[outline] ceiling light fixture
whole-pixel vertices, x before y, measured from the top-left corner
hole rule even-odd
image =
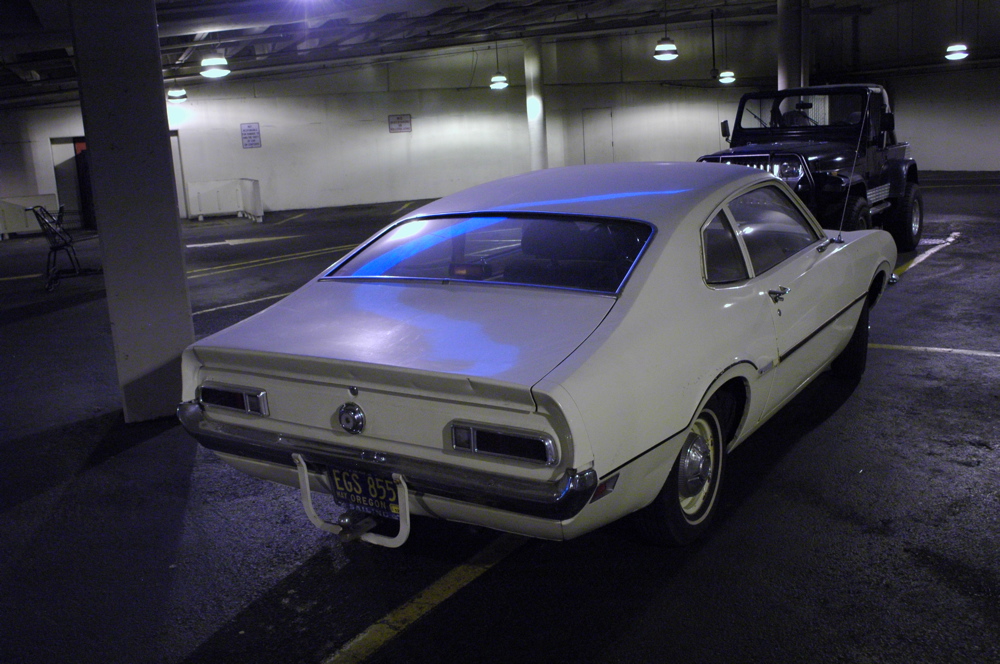
[[[950,61],[956,61],[965,59],[969,55],[967,45],[959,40],[958,40],[947,47],[945,58]],[[964,2],[961,6],[958,0],[956,0],[955,7],[956,11],[955,20],[955,30],[957,35],[961,35],[963,31],[962,16],[964,13]]]
[[[659,40],[654,49],[654,58],[661,61],[670,61],[676,59],[679,55],[676,45],[672,39],[667,36]]]
[[[731,70],[724,70],[720,72],[716,66],[715,34],[714,23],[714,9],[710,13],[711,38],[712,46],[712,59],[713,65],[710,73],[710,77],[717,80],[723,84],[730,84],[736,81],[735,73]],[[724,41],[725,53],[728,54],[728,42]],[[724,39],[725,41],[725,29],[724,31]]]
[[[667,34],[667,6],[665,0],[664,5],[664,37],[658,41],[654,49],[654,59],[662,61],[670,61],[675,59],[679,56],[679,52],[675,43]]]
[[[186,91],[183,87],[178,87],[175,83],[167,92],[167,101],[171,103],[185,103],[188,99]]]
[[[495,44],[497,71],[495,75],[491,78],[490,88],[494,90],[502,90],[508,87],[509,83],[507,78],[501,71],[499,67],[499,63],[498,46]]]
[[[957,60],[961,60],[969,56],[967,45],[959,43],[948,46],[946,53],[946,59],[954,61]]]
[[[200,74],[205,77],[210,78],[220,78],[228,75],[230,72],[227,59],[221,55],[216,55],[205,58],[201,61],[202,70]]]

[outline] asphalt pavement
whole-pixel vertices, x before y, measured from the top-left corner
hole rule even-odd
[[[1000,662],[1000,272],[1000,178],[937,178],[923,183],[927,216],[923,244],[899,258],[899,278],[872,312],[867,374],[852,388],[823,375],[732,455],[719,518],[707,539],[685,548],[660,548],[641,541],[617,523],[568,543],[530,540],[428,519],[416,520],[410,541],[398,551],[339,541],[308,523],[293,489],[256,481],[229,468],[192,441],[172,418],[126,425],[121,415],[102,277],[65,278],[50,294],[43,289],[46,242],[38,235],[0,241],[0,454],[0,662],[149,663],[370,661],[375,662]],[[367,236],[419,202],[268,213],[261,224],[234,218],[184,223],[183,234],[195,333],[201,337],[257,312],[314,276]],[[99,238],[77,243],[84,266],[99,266]]]

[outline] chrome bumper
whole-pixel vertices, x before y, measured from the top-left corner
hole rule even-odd
[[[191,401],[179,404],[176,414],[184,428],[206,449],[295,468],[292,454],[298,454],[310,465],[349,468],[384,474],[397,473],[404,477],[411,495],[426,494],[542,518],[562,521],[577,515],[590,499],[597,484],[597,473],[592,469],[578,471],[570,469],[557,481],[543,482],[506,477],[403,456],[372,452],[329,443],[294,437],[206,419],[204,411],[199,402]]]

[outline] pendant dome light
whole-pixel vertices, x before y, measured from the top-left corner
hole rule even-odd
[[[676,45],[672,39],[667,36],[665,36],[659,40],[654,49],[654,58],[663,61],[670,61],[676,59],[679,55]]]
[[[170,103],[177,104],[186,102],[188,98],[186,91],[183,86],[178,85],[176,77],[176,71],[171,85],[167,91],[167,101]]]
[[[222,55],[215,55],[202,59],[201,64],[202,68],[201,75],[208,78],[220,78],[228,75],[230,72],[227,59]]]
[[[186,102],[188,99],[186,91],[183,87],[178,87],[175,83],[167,92],[167,101],[176,104]]]
[[[497,70],[495,75],[491,78],[490,88],[494,90],[502,90],[508,87],[509,83],[507,78],[501,71],[499,67],[499,62],[498,47],[495,41],[495,46]]]
[[[946,51],[946,59],[954,61],[965,59],[969,54],[966,44],[959,43],[949,45]]]
[[[958,40],[947,47],[945,58],[950,61],[957,61],[965,59],[969,55],[967,45],[959,40]],[[962,16],[964,7],[960,8],[959,0],[956,0],[955,30],[957,35],[962,35]]]
[[[679,56],[679,52],[675,43],[667,34],[667,6],[665,0],[664,5],[664,37],[659,40],[654,49],[654,59],[662,61],[671,61],[675,59]]]
[[[710,12],[711,37],[712,45],[712,56],[713,66],[710,75],[712,79],[717,79],[719,83],[726,84],[732,84],[736,79],[734,71],[726,69],[720,72],[716,66],[715,34],[714,23],[714,10]],[[725,51],[728,52],[727,43],[725,43]],[[724,35],[725,38],[725,30]]]

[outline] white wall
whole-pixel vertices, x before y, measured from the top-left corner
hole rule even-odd
[[[238,77],[188,85],[189,103],[169,106],[170,127],[177,131],[186,182],[244,178],[260,180],[265,210],[277,210],[356,204],[441,196],[484,181],[528,171],[529,159],[523,80],[523,48],[518,44],[501,44],[499,50],[430,55],[390,63],[326,69],[318,73],[242,82]],[[611,108],[614,160],[689,160],[724,147],[718,122],[733,118],[742,87],[722,87],[710,81],[711,43],[707,28],[670,31],[682,55],[675,63],[655,62],[650,55],[660,32],[562,41],[543,48],[550,167],[584,163],[583,119],[586,109]],[[957,68],[949,72],[884,80],[893,96],[899,136],[911,142],[921,170],[1000,170],[996,69]],[[83,135],[78,107],[0,111],[0,197],[56,193],[51,141]],[[717,65],[734,67],[740,80],[773,81],[776,65],[773,57],[774,27],[766,22],[748,22],[724,28],[717,23]],[[242,148],[240,124],[260,123],[262,148]],[[411,133],[389,133],[388,115],[410,114]],[[498,64],[513,84],[500,93],[486,87]]]
[[[913,155],[922,170],[964,171],[1000,171],[1000,92],[996,83],[1000,79],[997,69],[895,77],[887,83],[894,105],[898,139],[910,141]]]

